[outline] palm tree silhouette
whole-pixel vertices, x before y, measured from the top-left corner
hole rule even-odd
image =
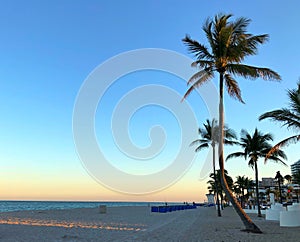
[[[206,183],[210,185],[208,188],[209,192],[216,192],[216,189],[218,189],[218,192],[220,196],[221,200],[221,206],[223,210],[223,206],[222,206],[224,199],[224,191],[221,184],[220,173],[221,175],[220,169],[216,170],[216,173],[212,173],[208,176],[213,179],[211,180],[210,180]],[[229,187],[232,188],[233,186],[233,179],[228,174],[227,170],[225,170],[224,173]]]
[[[241,206],[242,208],[244,207],[245,197],[245,189],[247,188],[248,182],[247,178],[244,176],[237,176],[236,179],[235,183],[234,183],[236,187],[236,188],[241,194],[241,199],[240,197],[241,201],[239,202],[241,202]]]
[[[214,78],[216,72],[219,76],[219,139],[222,142],[218,142],[219,162],[221,173],[221,182],[226,194],[245,226],[247,232],[261,233],[261,231],[253,222],[250,218],[243,210],[229,188],[225,178],[224,171],[223,136],[224,138],[224,109],[223,105],[224,85],[224,81],[227,88],[227,91],[230,96],[237,99],[241,102],[243,102],[239,85],[233,76],[240,76],[246,78],[255,79],[260,77],[266,80],[272,79],[277,80],[281,79],[277,73],[267,68],[263,68],[242,64],[242,63],[247,56],[255,55],[258,49],[258,45],[262,44],[268,40],[268,34],[258,35],[253,35],[247,32],[247,28],[251,20],[243,17],[238,18],[234,21],[230,21],[232,14],[219,14],[212,19],[208,18],[202,28],[205,34],[209,44],[209,48],[202,44],[192,39],[187,35],[182,41],[187,45],[189,51],[195,55],[196,61],[192,63],[192,66],[200,68],[200,71],[193,75],[188,82],[190,86],[184,96],[185,98],[196,88],[209,81]]]
[[[279,192],[280,200],[281,205],[283,202],[282,198],[281,183],[283,183],[284,178],[283,177],[280,173],[280,171],[277,171],[275,178],[276,180],[277,178],[278,184]]]
[[[288,174],[289,175],[285,175],[284,178],[284,180],[286,180],[288,184],[292,182],[292,176]]]
[[[284,108],[264,113],[259,118],[259,120],[267,119],[268,118],[274,121],[282,122],[283,126],[287,126],[287,128],[292,128],[296,130],[296,131],[300,131],[300,80],[298,83],[298,88],[296,89],[288,90],[289,103],[288,108]],[[291,143],[295,143],[299,141],[300,141],[300,134],[286,138],[274,146],[267,155],[266,158],[272,154],[275,151],[280,148],[288,145]]]
[[[272,141],[273,139],[272,135],[268,133],[264,134],[256,129],[253,134],[254,135],[249,134],[246,130],[241,130],[240,145],[243,149],[243,151],[233,153],[227,156],[226,160],[238,157],[243,157],[246,161],[247,157],[249,159],[248,164],[250,167],[254,168],[255,172],[255,177],[256,197],[258,209],[258,216],[261,217],[260,203],[259,200],[258,168],[257,163],[258,159],[266,156],[266,155],[272,147],[269,141]],[[282,150],[278,150],[272,154],[268,159],[273,161],[283,163],[281,164],[287,165],[280,158],[287,159],[285,154]]]
[[[216,180],[215,158],[215,147],[219,140],[218,137],[218,125],[216,120],[214,119],[211,121],[207,119],[205,124],[203,124],[204,128],[199,128],[198,132],[201,138],[196,140],[191,143],[191,145],[198,145],[195,151],[198,152],[205,148],[209,148],[211,146],[213,150],[213,173]],[[229,128],[225,126],[224,129],[224,141],[222,141],[226,144],[231,145],[233,145],[237,143],[233,140],[237,138],[236,137],[234,130],[230,129]],[[215,194],[216,195],[218,216],[220,217],[221,216],[221,212],[219,199],[218,194],[219,196],[218,190],[219,190],[217,186],[214,190]],[[215,185],[217,184],[215,181]]]

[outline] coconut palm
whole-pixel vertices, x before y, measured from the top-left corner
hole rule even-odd
[[[221,200],[221,205],[223,204],[224,198],[224,192],[223,188],[221,184],[221,173],[219,169],[215,171],[217,172],[216,173],[212,173],[208,176],[212,179],[207,182],[210,186],[208,186],[209,193],[210,192],[216,192],[216,189],[218,189],[218,192],[220,196]],[[227,170],[225,170],[224,173],[229,187],[232,188],[233,188],[233,179],[228,174]],[[223,206],[221,206],[222,208],[223,210]]]
[[[247,195],[247,199],[248,198],[250,194],[252,189],[253,189],[254,185],[254,183],[252,179],[247,177],[245,179],[245,188],[247,192],[246,197]]]
[[[245,176],[237,176],[236,178],[235,185],[237,189],[237,191],[239,191],[241,195],[240,200],[242,209],[244,207],[245,193],[245,191],[247,184],[248,181],[246,180]]]
[[[265,134],[257,130],[257,127],[252,135],[245,130],[241,130],[240,145],[243,149],[243,151],[233,153],[227,156],[226,160],[238,157],[243,157],[246,161],[247,157],[249,159],[248,164],[250,167],[254,168],[255,172],[256,194],[258,209],[258,216],[261,217],[260,205],[259,200],[259,193],[258,172],[258,168],[257,163],[258,159],[264,157],[269,151],[272,147],[269,142],[273,140],[273,136],[269,133]],[[273,161],[282,163],[282,164],[286,165],[282,159],[287,159],[285,154],[282,150],[278,150],[272,154],[268,159]]]
[[[216,174],[215,176],[216,173],[211,173],[209,176],[211,179],[207,181],[208,182],[206,183],[210,185],[206,188],[208,189],[210,193],[214,193],[215,194],[221,198],[221,203],[219,199],[219,206],[221,206],[217,209],[221,208],[223,209],[222,205],[223,195],[223,190],[218,178]]]
[[[282,195],[281,186],[282,182],[283,184],[284,178],[280,173],[280,171],[277,171],[275,178],[276,180],[277,178],[278,184],[278,185],[280,200],[281,205],[283,202]]]
[[[286,175],[284,176],[284,180],[286,180],[288,185],[289,184],[292,182],[292,176],[288,174],[289,175]]]
[[[215,147],[218,142],[218,128],[217,121],[214,119],[211,121],[207,119],[205,124],[203,124],[204,128],[199,128],[199,134],[201,138],[196,140],[191,143],[191,145],[197,145],[197,147],[194,151],[198,152],[205,148],[209,148],[211,146],[213,150],[213,174],[216,174],[215,165]],[[224,143],[230,145],[236,144],[237,143],[233,140],[236,139],[236,135],[234,131],[226,126],[224,128]],[[215,191],[217,203],[218,211],[218,216],[221,216],[220,204],[219,200],[218,191],[218,187],[216,187]]]
[[[242,64],[246,57],[257,54],[258,45],[262,44],[268,40],[268,34],[258,35],[253,35],[247,32],[247,28],[251,20],[243,17],[238,18],[234,21],[230,21],[232,14],[219,14],[212,19],[208,18],[202,28],[208,41],[210,48],[194,40],[187,36],[182,41],[188,46],[188,50],[195,55],[196,59],[192,66],[200,68],[200,71],[193,75],[188,82],[190,86],[184,96],[185,98],[196,88],[209,81],[214,78],[215,73],[218,73],[219,77],[219,140],[222,141],[224,136],[224,109],[223,105],[224,81],[230,96],[243,102],[240,89],[234,76],[240,76],[246,78],[255,79],[260,77],[266,80],[272,79],[277,80],[281,79],[277,73],[267,68],[263,68]],[[219,164],[221,171],[221,182],[226,194],[245,226],[247,232],[261,233],[261,230],[255,225],[247,214],[243,210],[229,188],[224,175],[224,165],[223,142],[218,142],[219,160]]]
[[[298,83],[298,88],[296,89],[288,90],[288,94],[289,102],[288,108],[284,108],[264,113],[259,118],[259,120],[267,119],[268,118],[274,121],[282,122],[283,126],[287,126],[287,128],[291,128],[297,131],[300,131],[300,80]],[[268,157],[273,152],[280,148],[296,142],[300,141],[300,134],[299,134],[292,136],[285,139],[280,142],[273,147],[267,155]]]
[[[243,207],[245,203],[245,201],[247,201],[252,193],[253,188],[255,185],[251,178],[250,178],[243,176],[237,176],[236,178],[235,185],[237,190],[236,191],[240,192],[241,196],[241,206]],[[245,195],[245,191],[246,189],[246,193]]]

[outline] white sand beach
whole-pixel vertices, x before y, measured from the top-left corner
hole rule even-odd
[[[71,241],[184,241],[300,241],[300,227],[287,228],[279,226],[279,222],[267,221],[263,218],[259,218],[255,215],[251,215],[252,219],[262,230],[264,234],[254,234],[242,232],[243,225],[233,209],[229,207],[223,210],[223,217],[217,217],[215,209],[200,207],[196,209],[170,212],[171,213],[151,213],[149,207],[112,207],[107,209],[107,214],[100,214],[98,208],[94,208],[59,210],[33,211],[7,212],[0,214],[0,241],[6,242],[31,241],[41,241],[45,242],[50,241],[60,242]]]

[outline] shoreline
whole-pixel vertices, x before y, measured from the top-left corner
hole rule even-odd
[[[147,206],[164,205],[166,202],[131,202],[125,201],[121,202],[115,201],[99,201],[95,202],[83,201],[30,201],[0,201],[0,212],[18,211],[41,210],[62,209],[85,208],[95,208],[101,205],[105,205],[108,207],[131,206]],[[174,204],[171,201],[170,204]]]
[[[98,208],[79,208],[60,210],[42,210],[10,212],[0,212],[0,240],[9,242],[12,241],[42,241],[46,242],[55,241],[229,241],[297,241],[300,237],[300,227],[280,227],[278,221],[267,221],[263,218],[259,218],[254,214],[250,214],[251,219],[263,232],[263,234],[254,234],[240,231],[245,228],[232,207],[225,208],[222,212],[222,217],[217,217],[215,207],[199,207],[195,209],[179,211],[175,211],[167,213],[151,213],[150,207],[132,206],[124,207],[107,207],[107,212],[101,215]]]

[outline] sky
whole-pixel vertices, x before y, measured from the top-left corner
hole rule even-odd
[[[207,44],[202,28],[204,21],[218,13],[231,13],[237,17],[243,16],[252,19],[248,29],[253,34],[269,34],[271,40],[259,48],[258,55],[250,57],[244,62],[252,65],[270,67],[282,76],[282,82],[272,82],[259,79],[254,81],[237,78],[246,104],[242,104],[225,95],[225,122],[239,134],[242,128],[252,133],[256,127],[263,132],[271,132],[274,136],[274,143],[293,134],[293,130],[289,130],[267,120],[259,122],[257,117],[264,112],[287,106],[286,91],[295,87],[299,77],[300,36],[298,32],[300,2],[294,0],[289,2],[252,0],[251,4],[234,1],[130,1],[12,1],[1,3],[0,14],[1,37],[0,46],[0,108],[1,112],[0,125],[1,134],[0,145],[0,200],[73,200],[114,201],[204,201],[207,190],[207,165],[208,149],[194,155],[193,148],[184,146],[197,137],[197,127],[202,125],[209,115],[206,99],[195,92],[182,103],[181,98],[187,89],[186,82],[182,77],[160,70],[139,70],[121,74],[102,94],[96,93],[97,88],[103,88],[105,79],[101,74],[95,87],[97,106],[94,111],[88,102],[83,111],[91,110],[94,135],[103,158],[95,168],[89,163],[98,156],[91,151],[89,161],[82,157],[79,146],[93,147],[87,139],[76,140],[76,121],[73,114],[81,91],[103,64],[113,64],[105,78],[131,66],[132,62],[118,62],[120,55],[144,48],[163,49],[179,55],[174,60],[192,59],[181,39],[187,34],[202,43]],[[243,159],[234,159],[226,162],[225,166],[231,176],[245,175],[254,179],[254,172]],[[259,177],[273,177],[279,169],[283,175],[290,174],[290,167],[270,162],[264,164],[262,159],[259,163]],[[299,143],[285,148],[288,159],[286,163],[290,165],[299,160]],[[240,150],[239,147],[225,147],[225,155]],[[187,126],[194,132],[185,136],[181,131]],[[122,172],[122,177],[108,171],[108,167]],[[177,157],[182,157],[179,167],[173,166]],[[164,56],[152,62],[163,64]],[[92,95],[86,94],[86,100],[92,101]],[[148,91],[140,88],[151,88],[151,84],[155,89]],[[105,166],[104,159],[112,166]],[[147,186],[151,181],[156,187]],[[191,122],[189,114],[196,119]],[[188,69],[192,74],[197,69]],[[145,59],[136,61],[137,65]],[[120,115],[114,116],[119,109]],[[86,116],[78,116],[85,120]],[[215,86],[218,80],[213,80]]]

